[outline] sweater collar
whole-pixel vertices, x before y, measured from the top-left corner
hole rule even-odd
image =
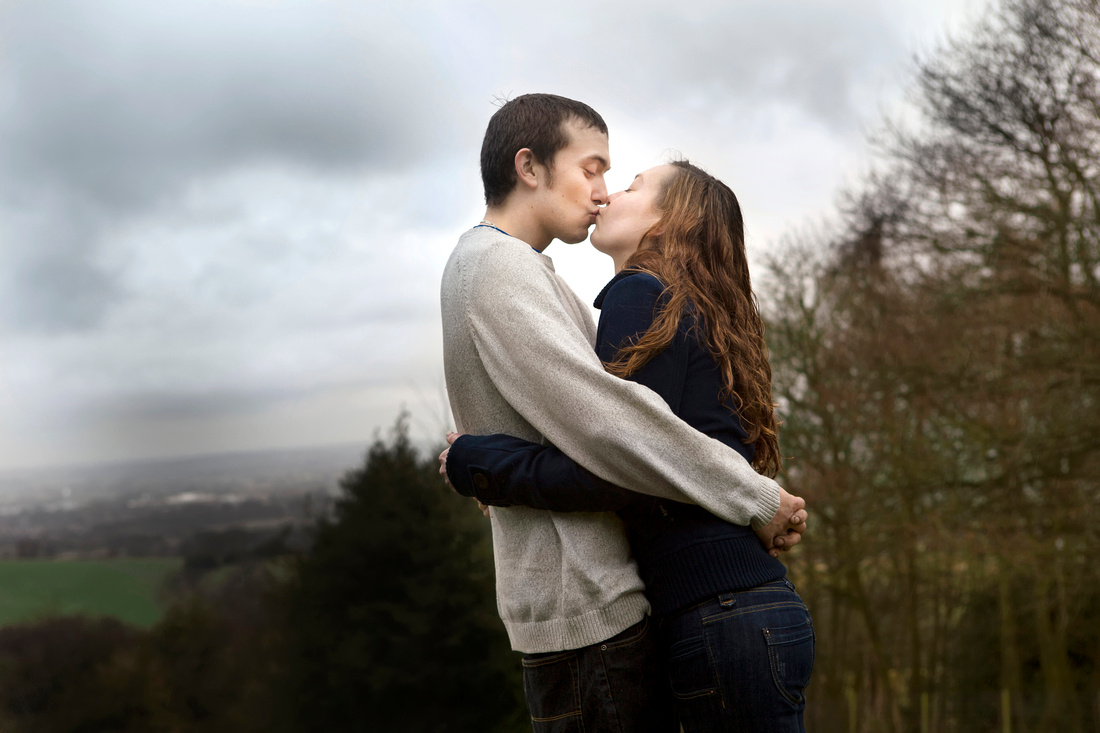
[[[596,298],[593,305],[597,309],[602,309],[602,304],[609,290],[618,282],[632,275],[641,274],[642,270],[630,269],[624,269],[615,275],[603,288]]]

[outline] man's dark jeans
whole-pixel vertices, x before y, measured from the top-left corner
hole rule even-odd
[[[669,733],[677,730],[667,678],[661,665],[655,630],[647,615],[642,621],[606,641],[576,650],[524,655],[522,663],[525,694],[535,733],[569,733],[585,731],[589,733]]]

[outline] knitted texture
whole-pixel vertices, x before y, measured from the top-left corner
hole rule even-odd
[[[589,309],[554,271],[551,259],[518,240],[486,227],[477,227],[463,235],[446,265],[441,288],[445,370],[450,404],[460,433],[505,433],[532,440],[546,439],[601,478],[636,491],[696,504],[735,524],[767,523],[779,508],[778,484],[752,470],[744,458],[678,419],[660,397],[641,385],[607,374],[594,352],[595,329]],[[609,513],[559,513],[510,506],[492,509],[498,607],[515,650],[531,653],[577,648],[611,637],[639,620],[649,608],[618,517]]]

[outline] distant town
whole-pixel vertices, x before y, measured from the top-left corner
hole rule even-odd
[[[346,444],[319,448],[222,454],[137,462],[0,472],[0,559],[66,559],[210,554],[209,562],[217,566],[233,559],[225,554],[254,553],[257,547],[301,543],[304,526],[329,512],[343,473],[361,464],[367,445]]]

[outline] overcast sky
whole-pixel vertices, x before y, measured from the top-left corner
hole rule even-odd
[[[0,0],[0,468],[364,441],[392,425],[402,404],[412,413],[413,434],[424,439],[446,426],[438,306],[438,280],[453,242],[484,213],[476,161],[482,133],[498,99],[541,90],[581,99],[600,111],[610,126],[611,191],[673,152],[690,157],[730,184],[742,200],[753,257],[777,245],[783,234],[826,217],[841,185],[856,180],[868,157],[866,134],[897,108],[912,77],[912,59],[982,12],[984,0],[842,0],[674,2],[408,2],[133,0]],[[591,300],[611,273],[611,262],[589,248],[557,242],[547,251],[582,296]]]

